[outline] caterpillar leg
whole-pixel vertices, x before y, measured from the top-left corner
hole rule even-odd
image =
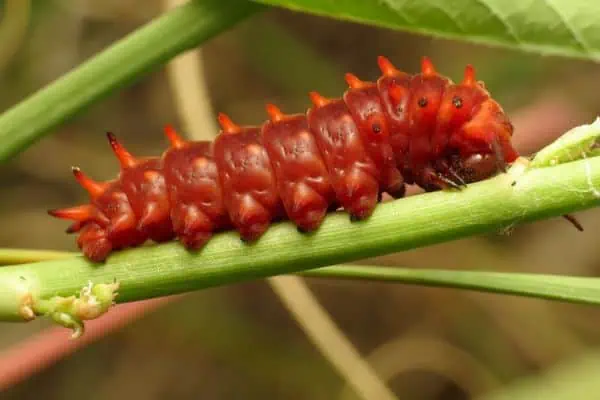
[[[212,236],[214,225],[209,217],[193,204],[180,204],[175,206],[171,214],[171,218],[173,222],[174,229],[182,244],[187,248],[193,250],[202,248]]]
[[[464,188],[465,184],[464,180],[460,179],[455,180],[437,171],[431,166],[426,166],[428,167],[423,168],[420,175],[418,179],[418,184],[427,191],[448,190],[453,189],[460,190]]]
[[[451,180],[457,184],[461,187],[465,187],[468,185],[465,181],[453,168],[449,168],[446,173],[447,173],[447,178]]]
[[[435,166],[435,170],[439,173],[463,187],[467,186],[467,183],[463,176],[453,167],[447,159],[441,159],[436,161],[434,164]]]
[[[128,245],[134,246],[138,244],[137,236],[141,236],[136,227],[137,221],[133,213],[130,209],[125,212],[120,213],[111,218],[110,222],[106,229],[107,236],[115,243],[123,243],[124,248],[130,246]],[[139,239],[143,242],[145,240]]]
[[[377,204],[379,195],[379,187],[375,179],[357,168],[349,173],[342,182],[340,190],[342,197],[345,201],[344,207],[350,215],[353,221],[361,220],[370,216],[374,210]]]
[[[395,199],[398,199],[404,197],[406,192],[406,188],[405,181],[402,175],[397,168],[389,173],[385,175],[384,187],[380,189],[387,193]]]
[[[296,185],[293,196],[293,202],[291,208],[288,212],[290,219],[294,221],[300,231],[305,232],[313,231],[319,227],[327,214],[328,205],[327,201],[308,185],[303,183]]]
[[[77,240],[78,247],[80,248],[86,257],[95,262],[103,262],[113,249],[112,243],[108,238],[107,231],[95,223],[88,223],[81,228],[79,236]]]
[[[232,221],[238,230],[242,241],[249,242],[257,240],[267,231],[274,216],[263,205],[250,195],[244,195],[232,202],[234,211],[231,215]]]
[[[169,207],[154,201],[148,201],[144,207],[140,218],[137,225],[137,229],[143,232],[152,240],[159,243],[169,241],[173,239],[175,235],[172,226],[172,221],[170,221],[168,217],[169,213]]]

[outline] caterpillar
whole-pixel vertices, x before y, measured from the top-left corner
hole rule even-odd
[[[78,233],[77,244],[89,260],[102,263],[112,251],[140,245],[148,240],[163,242],[178,238],[187,249],[201,249],[216,231],[236,229],[244,241],[258,240],[274,220],[290,219],[302,233],[316,230],[330,211],[343,207],[353,221],[369,218],[384,192],[395,198],[404,197],[406,184],[416,184],[427,191],[459,189],[470,183],[486,179],[506,169],[519,155],[511,143],[513,127],[501,106],[494,100],[481,81],[477,81],[472,65],[466,67],[463,80],[457,84],[437,73],[429,57],[422,58],[420,73],[410,74],[400,71],[386,58],[382,56],[377,59],[382,75],[374,82],[364,81],[349,73],[345,76],[348,87],[341,98],[332,99],[310,92],[312,107],[304,114],[286,115],[273,103],[266,106],[269,119],[260,126],[239,126],[223,113],[218,114],[221,131],[214,141],[186,141],[169,125],[164,129],[171,146],[159,157],[137,158],[127,151],[112,133],[106,134],[122,170],[114,180],[95,182],[78,168],[73,168],[74,177],[89,194],[89,204],[47,211],[52,216],[73,221],[66,233]]]

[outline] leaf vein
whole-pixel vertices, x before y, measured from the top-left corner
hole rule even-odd
[[[514,41],[516,43],[520,45],[524,43],[521,40],[513,26],[509,23],[507,18],[503,15],[486,0],[474,0],[487,9],[490,13],[492,15],[503,24],[508,34]]]
[[[450,13],[449,11],[440,5],[433,5],[432,3],[432,6],[439,10],[447,16],[452,22],[460,33],[468,33],[468,29],[466,29],[462,26],[460,22],[460,18],[458,18]]]
[[[594,50],[583,38],[583,36],[576,30],[575,26],[571,24],[568,18],[566,18],[561,9],[554,4],[551,0],[546,0],[546,3],[550,10],[556,14],[560,20],[570,33],[577,43],[586,54],[593,56]]]

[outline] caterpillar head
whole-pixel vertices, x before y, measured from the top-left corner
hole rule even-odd
[[[470,65],[466,67],[463,81],[458,84],[449,85],[444,92],[438,115],[438,126],[432,138],[433,154],[437,157],[447,157],[455,172],[466,182],[472,182],[485,179],[501,171],[506,170],[506,165],[514,161],[519,156],[511,143],[513,127],[499,104],[493,100],[481,82],[476,81],[474,68]]]

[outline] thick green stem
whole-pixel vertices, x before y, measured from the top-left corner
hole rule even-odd
[[[216,34],[228,28],[262,7],[250,2],[237,0],[194,0],[165,14],[121,40],[64,76],[12,108],[0,116],[0,162],[8,159],[31,144],[42,136],[49,130],[68,120],[91,104],[106,96],[113,91],[137,79],[141,79],[144,73],[171,59],[178,54],[207,40]]]
[[[421,269],[394,267],[385,267],[373,265],[342,264],[318,268],[297,273],[305,277],[328,279],[339,279],[365,281],[375,281],[391,283],[437,287],[444,287],[514,295],[564,301],[575,303],[600,304],[600,278],[506,272],[459,270]],[[42,260],[45,254],[51,255],[45,260],[75,258],[77,253],[39,250],[0,249],[0,254],[7,251],[14,252],[21,252],[26,256],[23,260],[31,258]]]
[[[360,222],[350,222],[347,214],[342,212],[330,215],[319,230],[312,234],[299,234],[291,223],[277,223],[255,244],[242,244],[237,233],[231,232],[216,235],[201,252],[188,252],[177,242],[143,247],[115,253],[105,264],[93,264],[81,257],[0,268],[0,319],[20,318],[19,307],[26,295],[35,299],[46,299],[56,295],[69,296],[79,292],[90,280],[94,283],[110,283],[116,280],[120,285],[118,302],[132,301],[321,267],[424,246],[480,233],[497,231],[520,222],[531,221],[597,206],[600,202],[600,156],[546,168],[526,169],[518,161],[509,172],[492,179],[472,185],[460,192],[441,192],[419,195],[379,205],[370,219]]]

